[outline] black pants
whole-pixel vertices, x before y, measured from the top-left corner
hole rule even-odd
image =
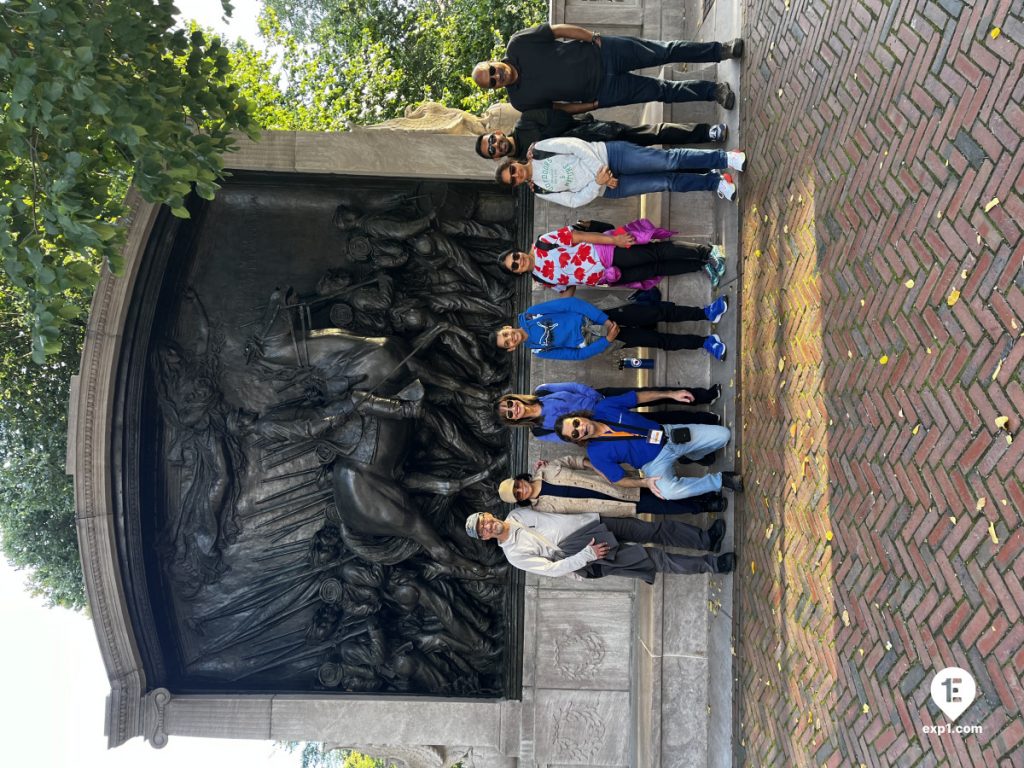
[[[703,513],[705,504],[716,500],[720,497],[720,493],[708,493],[684,499],[676,500],[661,499],[646,489],[641,489],[639,501],[636,505],[637,514],[665,515],[686,514],[698,514]]]
[[[684,404],[669,398],[660,398],[654,401],[645,403],[641,407],[662,405],[678,407],[682,405],[693,406],[707,404],[713,401],[716,392],[711,388],[673,387],[652,387],[630,388],[606,387],[596,389],[602,396],[609,397],[632,391],[644,392],[655,391],[675,391],[681,388],[685,388],[692,393],[695,399],[692,403]],[[662,410],[658,411],[638,411],[642,416],[660,424],[684,424],[689,423],[719,425],[720,421],[716,414],[703,411]]]
[[[663,302],[647,305],[630,304],[605,310],[606,315],[620,326],[620,332],[617,338],[627,347],[643,346],[667,350],[689,350],[701,348],[706,337],[702,335],[665,333],[657,331],[655,327],[658,322],[674,322],[703,321],[707,319],[702,308],[676,305],[671,302]]]
[[[649,543],[702,550],[707,550],[710,545],[710,539],[706,531],[695,526],[672,520],[662,520],[651,522],[630,518],[600,517],[601,523],[619,539],[620,546],[629,546],[628,543],[643,544]],[[644,547],[645,552],[657,572],[684,574],[713,573],[717,556],[696,556],[668,553],[657,547]],[[595,577],[602,575],[600,565],[591,564],[590,569]],[[607,575],[617,575],[611,569]]]
[[[612,140],[625,141],[641,146],[710,143],[710,124],[705,123],[695,124],[661,123],[632,126],[612,121],[599,121],[595,120],[568,131],[565,135],[575,137],[587,141],[607,141]]]
[[[711,246],[661,241],[638,245],[627,248],[615,247],[612,264],[622,273],[618,284],[635,282],[660,275],[665,276],[677,275],[701,271],[711,251]]]
[[[612,387],[596,388],[597,392],[606,397],[616,396],[631,391],[647,392],[654,391],[675,391],[679,389],[686,389],[694,395],[694,401],[688,405],[703,405],[711,403],[716,397],[716,387],[706,388],[688,386],[672,387],[658,387]],[[676,406],[680,405],[677,401],[666,398],[662,398],[652,402],[644,403],[644,407],[654,405],[669,405]],[[649,417],[653,414],[645,412],[645,416]],[[687,415],[693,415],[687,411]]]

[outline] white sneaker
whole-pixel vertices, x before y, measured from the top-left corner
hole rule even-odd
[[[735,201],[736,195],[736,188],[734,180],[730,173],[721,173],[717,193],[720,198],[730,201]]]
[[[741,151],[727,151],[727,163],[728,167],[741,172],[745,170],[746,160],[745,152]]]

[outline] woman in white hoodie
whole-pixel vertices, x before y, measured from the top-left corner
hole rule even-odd
[[[571,137],[560,137],[538,141],[529,149],[525,163],[505,159],[495,172],[498,183],[515,186],[525,183],[541,198],[566,207],[579,207],[599,197],[619,198],[664,191],[716,191],[722,199],[735,200],[736,186],[730,173],[719,173],[716,169],[745,170],[746,153],[735,151],[642,147],[624,142],[588,142]],[[713,168],[707,173],[693,172]]]

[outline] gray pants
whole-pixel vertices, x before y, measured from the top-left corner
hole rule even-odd
[[[600,524],[577,532],[572,536],[574,542],[564,541],[559,545],[568,552],[579,551],[592,537],[601,543],[603,530],[612,534],[611,540],[604,543],[622,542],[603,559],[592,562],[580,571],[586,578],[601,578],[607,576],[616,576],[641,579],[648,583],[653,583],[657,572],[684,574],[710,573],[715,571],[717,555],[697,556],[668,553],[657,547],[642,547],[647,543],[706,550],[710,547],[710,537],[706,531],[695,526],[673,520],[646,521],[633,518],[600,517]]]

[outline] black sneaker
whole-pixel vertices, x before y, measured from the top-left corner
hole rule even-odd
[[[715,90],[715,95],[714,100],[726,109],[731,111],[735,106],[735,94],[728,83],[717,83]]]
[[[711,398],[707,404],[709,405],[713,404],[718,401],[722,393],[722,389],[720,384],[715,384],[711,389],[712,393],[713,393]]]
[[[712,568],[711,573],[726,574],[732,572],[735,566],[735,557],[734,553],[726,553],[717,556],[709,555],[705,557],[705,562]]]
[[[720,56],[720,60],[723,61],[730,58],[742,58],[745,48],[745,41],[741,38],[737,38],[725,43],[721,43]]]
[[[713,451],[698,459],[694,463],[704,466],[710,466],[714,464],[717,459],[717,452]]]
[[[708,130],[708,140],[712,143],[725,143],[728,138],[728,126],[725,124],[712,124]]]
[[[741,474],[734,472],[730,472],[726,471],[721,473],[722,477],[722,487],[738,492],[742,492],[744,489],[743,479]]]
[[[727,510],[728,504],[727,498],[723,495],[718,495],[701,503],[702,511],[708,513],[723,513]]]
[[[726,532],[726,524],[724,520],[718,519],[706,531],[709,537],[709,543],[706,551],[710,552],[717,553],[721,550],[721,546]]]

